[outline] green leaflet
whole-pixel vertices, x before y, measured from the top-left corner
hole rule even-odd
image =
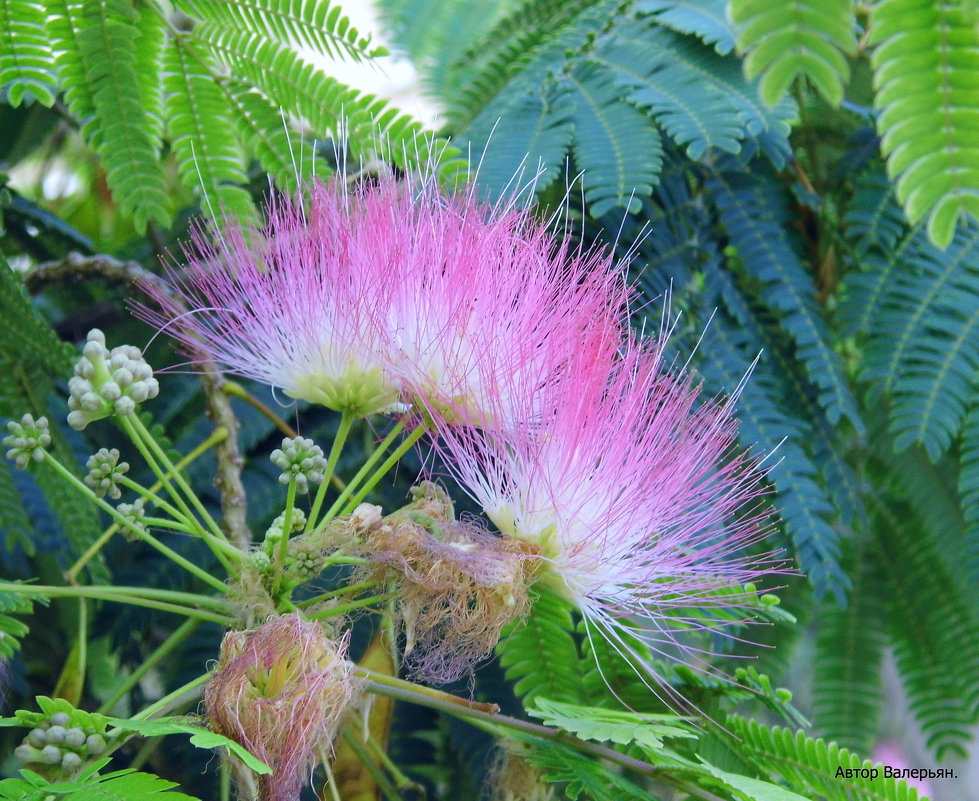
[[[903,781],[880,777],[876,779],[866,778],[840,779],[835,775],[839,768],[849,769],[872,768],[872,763],[835,744],[808,737],[801,731],[793,732],[789,729],[766,726],[734,716],[728,716],[725,726],[741,741],[735,747],[752,763],[760,775],[779,779],[795,792],[815,801],[917,801],[917,793]]]
[[[544,724],[557,727],[574,734],[582,739],[626,745],[634,743],[645,749],[656,751],[663,748],[665,738],[696,739],[697,736],[686,721],[674,715],[665,714],[657,715],[635,713],[630,711],[581,706],[553,701],[538,696],[534,702],[534,707],[528,709],[529,714],[542,720]]]
[[[872,55],[878,130],[890,177],[896,181],[896,194],[912,225],[927,217],[929,237],[942,249],[952,241],[957,219],[966,211],[974,217],[979,216],[979,149],[974,134],[978,118],[975,109],[979,95],[979,38],[974,21],[954,3],[922,3],[911,0],[886,0],[874,4],[870,18],[870,43],[877,45]]]
[[[512,682],[516,694],[527,704],[540,697],[558,701],[572,702],[578,698],[580,691],[579,657],[569,605],[549,591],[538,587],[539,595],[527,620],[515,626],[502,638],[496,650],[508,681]]]
[[[43,3],[26,0],[0,0],[0,90],[8,88],[7,101],[13,106],[20,106],[28,92],[45,106],[53,106],[55,98],[54,73],[54,62],[44,29],[45,7]]]
[[[745,54],[744,67],[748,79],[761,76],[760,89],[761,97],[770,106],[777,102],[797,76],[806,76],[829,103],[837,106],[842,99],[844,85],[849,77],[849,68],[845,56],[856,51],[854,7],[850,0],[788,0],[775,4],[760,0],[731,0],[730,17],[736,28],[738,49]]]

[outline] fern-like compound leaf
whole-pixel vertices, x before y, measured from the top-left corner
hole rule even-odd
[[[976,137],[979,122],[979,32],[958,3],[911,0],[882,0],[871,8],[870,41],[877,45],[872,56],[878,129],[889,175],[896,181],[897,196],[912,224],[927,217],[928,234],[941,249],[951,243],[957,219],[965,212],[979,218],[979,144]]]
[[[214,2],[210,0],[178,0],[177,4],[193,16],[223,28],[243,33],[261,33],[274,39],[281,44],[292,47],[296,44],[332,58],[347,58],[356,62],[388,54],[385,48],[373,45],[370,36],[362,36],[342,12],[341,6],[328,0],[236,0],[232,2]]]
[[[979,616],[969,587],[964,586],[960,574],[946,566],[931,532],[898,515],[883,502],[876,506],[877,522],[875,530],[879,563],[888,583],[890,639],[911,707],[930,746],[940,758],[947,753],[964,754],[979,712]],[[914,576],[915,591],[910,593],[903,587],[909,576]]]
[[[143,229],[150,220],[169,225],[169,202],[158,154],[153,141],[154,125],[143,105],[137,68],[138,64],[137,42],[141,33],[136,24],[137,12],[126,0],[102,0],[83,4],[79,15],[72,14],[68,21],[79,26],[73,31],[79,64],[84,74],[86,93],[85,104],[90,102],[92,115],[82,127],[82,133],[92,144],[102,161],[109,187],[124,213],[131,214],[138,229]]]
[[[979,581],[979,403],[970,409],[963,426],[961,452],[961,467],[958,486],[965,525],[965,563],[967,579],[974,585]]]
[[[504,127],[490,125],[469,132],[473,153],[480,155],[477,168],[480,185],[495,196],[512,188],[515,179],[521,183],[518,171],[523,171],[523,181],[537,176],[537,190],[545,188],[558,174],[557,168],[571,143],[574,131],[572,124],[575,106],[569,97],[569,90],[566,85],[552,85],[547,93],[537,92],[519,96],[507,111],[508,124]]]
[[[167,41],[167,34],[164,22],[159,15],[151,9],[140,5],[136,10],[137,16],[135,22],[139,34],[136,43],[136,62],[135,67],[139,85],[140,95],[147,122],[147,131],[153,148],[158,151],[161,147],[164,130],[164,90],[161,72],[163,65],[163,56]]]
[[[53,106],[56,91],[53,56],[45,31],[45,7],[43,3],[32,0],[0,0],[0,91],[6,89],[6,100],[13,106],[20,106],[28,92],[45,106]]]
[[[873,382],[876,393],[885,393],[891,401],[891,428],[898,450],[920,443],[935,461],[951,446],[976,395],[975,375],[979,365],[979,313],[975,299],[979,286],[979,224],[960,228],[949,251],[942,253],[927,239],[923,231],[904,228],[896,242],[893,233],[885,233],[879,244],[867,245],[858,259],[864,271],[848,276],[839,310],[849,332],[866,332],[867,340],[862,377]]]
[[[232,110],[240,138],[256,157],[264,170],[272,176],[277,184],[294,192],[303,184],[312,179],[314,154],[309,144],[290,132],[279,110],[261,93],[245,82],[234,78],[225,78],[218,82]]]
[[[735,46],[734,31],[726,16],[727,0],[638,0],[635,4],[636,9],[642,12],[651,13],[657,23],[678,32],[697,36],[706,43],[712,45],[718,54],[726,55],[732,52]]]
[[[608,39],[597,48],[595,59],[611,67],[619,83],[630,88],[629,100],[649,113],[693,159],[700,159],[711,146],[730,153],[738,153],[746,122],[736,99],[721,89],[722,80],[707,79],[706,75],[717,58],[711,51],[691,44],[688,40],[669,31],[636,23],[626,23],[616,27],[615,39]]]
[[[584,171],[583,183],[590,213],[599,217],[614,206],[624,206],[635,212],[641,206],[635,194],[648,195],[657,181],[662,162],[662,148],[658,132],[636,108],[618,100],[619,91],[613,80],[613,73],[593,62],[585,61],[565,77],[570,86],[569,99],[575,106],[573,121],[575,131],[574,150],[577,166]]]
[[[783,95],[797,76],[808,78],[816,89],[833,105],[838,105],[843,98],[843,88],[849,76],[849,67],[845,55],[854,53],[856,48],[854,5],[850,0],[785,0],[776,4],[765,0],[730,0],[730,16],[736,27],[738,49],[745,53],[744,68],[749,80],[761,75],[760,92],[765,102],[773,106]]]
[[[886,585],[877,568],[872,546],[862,540],[850,553],[852,587],[846,606],[831,602],[824,602],[815,616],[818,623],[815,664],[820,680],[815,684],[813,703],[814,723],[817,730],[829,739],[856,752],[869,753],[877,734],[882,694],[880,675],[885,645],[886,599]]]
[[[536,599],[532,612],[523,623],[518,623],[502,638],[496,650],[509,682],[513,682],[514,692],[528,705],[537,697],[573,703],[580,695],[581,676],[578,671],[580,660],[574,635],[570,608],[566,602],[546,590]]]
[[[779,319],[783,328],[795,343],[798,357],[805,369],[808,378],[819,391],[819,401],[831,423],[835,424],[846,417],[858,433],[863,433],[864,426],[838,354],[833,350],[826,321],[816,302],[816,287],[796,253],[788,234],[788,208],[769,183],[741,168],[714,172],[708,183],[708,189],[718,209],[720,220],[746,269],[762,283],[761,296]]]
[[[222,213],[245,219],[255,217],[255,211],[248,194],[240,185],[246,181],[244,157],[238,138],[227,135],[234,125],[227,97],[215,83],[215,72],[206,55],[188,36],[177,36],[166,53],[164,63],[164,83],[168,132],[178,163],[181,179],[189,188],[202,192],[202,205],[214,214]]]
[[[768,727],[754,721],[729,715],[726,727],[739,739],[741,753],[753,763],[761,775],[781,777],[782,782],[805,797],[825,801],[918,801],[917,792],[903,781],[889,777],[870,778],[869,769],[865,776],[857,775],[849,780],[837,777],[837,769],[856,771],[874,767],[871,762],[836,744],[808,737],[801,731],[794,732],[780,727]]]

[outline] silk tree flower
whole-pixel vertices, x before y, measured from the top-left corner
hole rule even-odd
[[[137,314],[177,337],[192,354],[215,361],[233,373],[281,388],[287,395],[362,415],[399,408],[399,402],[477,414],[483,419],[490,400],[483,385],[516,386],[523,381],[541,385],[571,354],[580,338],[604,330],[613,341],[622,335],[626,293],[621,274],[607,256],[559,243],[531,213],[512,199],[493,206],[478,202],[472,188],[444,196],[429,176],[417,183],[386,178],[348,190],[339,180],[310,186],[307,200],[280,200],[270,211],[268,224],[259,231],[226,221],[219,240],[211,242],[202,228],[195,229],[187,270],[170,274],[177,302],[150,288],[163,311],[139,308]],[[498,415],[507,409],[494,402]]]
[[[303,784],[320,755],[330,752],[334,736],[354,699],[353,665],[345,659],[345,643],[333,643],[325,636],[319,623],[302,620],[298,613],[272,619],[255,629],[243,632],[228,632],[222,642],[219,661],[203,693],[208,721],[216,731],[240,743],[272,769],[272,773],[259,778],[261,801],[298,801]]]
[[[505,428],[456,425],[450,417],[437,421],[437,444],[449,469],[504,535],[524,540],[539,551],[544,564],[539,574],[554,590],[576,604],[590,626],[608,639],[640,672],[656,677],[652,667],[630,643],[634,637],[658,653],[696,660],[696,650],[680,632],[719,627],[738,619],[755,600],[744,586],[774,568],[772,557],[749,556],[747,549],[767,534],[767,517],[758,504],[762,472],[746,455],[734,453],[736,428],[731,401],[716,399],[697,404],[699,390],[688,376],[668,373],[660,348],[636,340],[626,342],[617,356],[603,361],[582,350],[537,399],[525,401],[541,411],[537,424]]]
[[[567,238],[559,241],[528,207],[512,198],[493,207],[479,202],[473,189],[445,198],[431,183],[416,189],[402,183],[371,195],[371,218],[388,222],[385,236],[402,242],[401,279],[390,281],[390,293],[372,318],[389,371],[398,377],[404,400],[417,408],[433,409],[444,416],[450,412],[489,423],[491,409],[497,424],[510,419],[517,409],[527,415],[524,398],[549,381],[587,341],[617,342],[623,336],[627,294],[621,272],[605,252],[574,249]],[[516,391],[513,404],[498,396],[502,387]]]
[[[398,244],[375,235],[374,226],[359,210],[360,199],[332,185],[312,186],[306,205],[301,199],[281,199],[271,206],[265,227],[244,227],[234,220],[224,220],[219,238],[213,240],[202,224],[193,228],[185,270],[169,270],[172,295],[148,285],[145,289],[158,304],[159,310],[137,305],[135,314],[178,339],[195,361],[212,360],[235,375],[250,378],[282,390],[288,396],[363,415],[386,410],[398,401],[398,388],[386,374],[378,356],[380,347],[364,324],[371,304],[382,303],[386,285],[379,264],[391,264]]]

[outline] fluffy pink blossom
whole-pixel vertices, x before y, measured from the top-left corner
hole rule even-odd
[[[214,729],[240,743],[272,769],[271,774],[260,777],[261,801],[298,801],[301,789],[312,767],[323,755],[331,752],[333,739],[354,698],[353,665],[345,659],[346,643],[332,643],[324,634],[320,623],[302,620],[298,613],[273,619],[253,630],[243,632],[229,631],[222,642],[219,661],[204,693],[207,716]]]
[[[714,399],[698,404],[698,390],[689,377],[666,371],[660,349],[633,340],[612,358],[596,358],[584,350],[533,400],[538,423],[505,429],[438,423],[439,444],[449,468],[502,532],[537,546],[549,569],[543,573],[554,589],[577,605],[586,619],[634,664],[641,658],[628,643],[633,636],[665,655],[692,650],[679,632],[721,626],[754,601],[742,586],[770,571],[772,559],[748,555],[747,548],[765,537],[767,517],[757,504],[762,474],[750,459],[734,451],[736,428],[729,401]],[[722,613],[713,620],[702,611]]]
[[[363,415],[388,409],[400,401],[486,417],[489,401],[485,387],[540,385],[567,360],[585,331],[607,331],[613,340],[622,335],[625,287],[610,258],[594,251],[581,252],[559,242],[529,210],[512,200],[493,206],[478,202],[472,189],[446,196],[430,180],[419,183],[383,179],[351,190],[338,181],[311,186],[306,202],[283,200],[270,210],[268,225],[258,231],[225,222],[221,238],[211,242],[202,228],[195,230],[187,270],[170,273],[178,304],[155,292],[163,312],[140,309],[140,316],[177,337],[195,355],[212,359],[234,373],[268,383],[292,396]],[[492,409],[506,417],[511,407],[494,393]]]

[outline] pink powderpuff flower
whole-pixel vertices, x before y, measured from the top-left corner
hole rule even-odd
[[[222,642],[219,661],[204,693],[207,717],[214,730],[240,743],[272,769],[272,773],[258,778],[262,801],[298,801],[305,779],[320,755],[331,752],[333,739],[354,698],[353,664],[345,659],[346,642],[332,643],[324,634],[321,624],[303,620],[297,613],[272,619],[252,631],[226,633]]]
[[[641,673],[656,678],[653,669],[632,644],[634,638],[662,655],[696,658],[696,648],[680,636],[683,631],[720,628],[745,616],[744,609],[758,603],[743,586],[774,569],[772,558],[749,555],[747,549],[767,534],[767,516],[756,501],[762,493],[762,472],[747,456],[734,453],[736,428],[731,400],[711,400],[698,405],[698,388],[688,376],[670,374],[664,367],[661,348],[632,339],[613,358],[598,358],[583,350],[532,404],[539,413],[537,424],[500,429],[456,425],[449,419],[437,420],[437,445],[449,469],[504,535],[520,538],[538,549],[545,564],[540,577],[579,608],[590,628],[602,634]]]
[[[388,409],[398,401],[398,387],[388,378],[378,357],[379,348],[364,325],[370,304],[382,302],[385,287],[379,266],[393,263],[398,244],[375,234],[374,224],[359,210],[359,199],[334,186],[315,184],[310,190],[308,199],[280,199],[271,206],[265,227],[245,227],[231,219],[220,224],[221,236],[213,241],[203,224],[193,227],[191,245],[186,248],[187,268],[169,271],[172,296],[150,286],[145,288],[161,309],[136,306],[136,315],[178,339],[195,360],[212,360],[236,375],[266,383],[292,397],[363,415]]]
[[[140,308],[137,313],[152,324],[170,331],[193,354],[216,361],[233,373],[279,387],[288,395],[361,415],[398,408],[399,401],[487,417],[490,400],[484,385],[512,386],[524,381],[541,384],[568,359],[585,331],[608,330],[612,339],[622,336],[626,293],[620,270],[602,253],[577,251],[557,240],[516,198],[493,206],[478,202],[473,188],[444,196],[430,177],[414,183],[386,178],[351,189],[338,180],[310,186],[307,200],[282,200],[272,207],[264,229],[246,229],[226,220],[221,239],[211,243],[202,228],[195,229],[187,270],[169,273],[178,304],[154,291],[163,312]],[[497,414],[507,415],[509,407],[495,396],[491,405]]]
[[[607,253],[573,248],[568,237],[560,240],[515,197],[491,207],[477,200],[474,187],[446,198],[430,182],[417,190],[407,185],[388,187],[370,200],[389,209],[370,214],[375,219],[395,218],[386,236],[403,242],[400,280],[392,281],[383,306],[377,305],[373,323],[389,372],[398,376],[404,399],[415,407],[479,420],[484,425],[509,421],[515,413],[534,413],[524,402],[527,393],[546,384],[588,340],[619,341],[625,330],[627,292],[621,272]],[[516,396],[500,395],[512,388]]]

